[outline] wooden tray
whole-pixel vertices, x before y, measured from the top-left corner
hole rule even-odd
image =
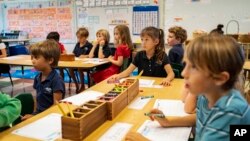
[[[68,112],[67,116],[62,116],[62,138],[73,140],[82,140],[90,134],[95,130],[107,120],[107,107],[106,102],[96,101],[90,101],[77,108],[73,111],[75,118],[70,117],[70,115]]]
[[[75,61],[75,55],[73,54],[62,54],[64,55],[60,55],[60,57],[59,61]]]

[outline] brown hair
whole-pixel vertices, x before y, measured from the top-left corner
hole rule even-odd
[[[114,28],[117,29],[121,38],[122,45],[123,44],[129,45],[128,46],[132,52],[133,48],[133,45],[130,34],[130,30],[129,30],[128,26],[124,25],[118,25]]]
[[[194,40],[190,42],[186,48],[184,57],[186,57],[191,63],[196,65],[198,69],[204,70],[204,71],[208,72],[210,76],[216,78],[221,72],[225,71],[229,73],[230,77],[228,81],[221,87],[225,90],[232,89],[234,85],[238,78],[238,76],[242,69],[244,62],[244,56],[241,49],[239,44],[233,38],[222,35],[206,35],[194,39]]]
[[[155,27],[149,26],[151,27],[147,27],[142,30],[140,36],[142,37],[146,35],[150,37],[154,40],[158,39],[159,41],[158,45],[156,45],[155,50],[155,52],[157,63],[162,63],[163,58],[165,54],[165,47],[164,32],[162,29],[159,29]]]
[[[44,57],[47,60],[53,59],[54,60],[52,64],[51,63],[51,67],[55,67],[59,64],[58,63],[60,56],[60,51],[59,46],[57,42],[53,40],[46,40],[42,42],[41,42],[31,45],[30,50],[31,55],[36,56],[40,56],[40,55]]]
[[[174,34],[176,39],[180,39],[180,40],[182,44],[185,40],[186,42],[187,37],[187,33],[186,30],[179,26],[175,26],[168,29],[169,32]]]
[[[84,27],[80,28],[79,28],[76,33],[76,37],[78,35],[81,37],[86,37],[86,39],[89,35],[89,32],[87,28],[82,28]]]
[[[108,44],[110,40],[110,36],[109,32],[105,29],[101,29],[97,31],[96,36],[100,35],[104,36],[105,40],[105,43]]]

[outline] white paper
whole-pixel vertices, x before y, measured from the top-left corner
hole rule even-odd
[[[137,132],[141,133],[144,136],[150,140],[155,141],[167,141],[165,140],[172,141],[188,141],[189,136],[191,132],[191,127],[174,127],[164,128],[162,127],[155,121],[146,120],[143,124],[138,130]]]
[[[137,97],[128,107],[130,109],[142,110],[147,103],[151,100],[151,98],[141,99],[141,97]]]
[[[160,110],[164,113],[165,116],[183,116],[188,115],[184,110],[184,103],[180,100],[167,100],[157,99],[154,105],[154,108],[156,108]]]
[[[82,62],[84,63],[91,64],[102,64],[108,62],[108,61],[104,59],[94,58],[88,58],[90,59],[86,59]]]
[[[152,87],[152,86],[155,81],[156,80],[149,80],[143,79],[139,79],[139,87]]]
[[[23,127],[13,131],[12,133],[18,135],[31,138],[48,141],[51,141],[61,137],[61,116],[60,114],[52,113],[34,122]]]
[[[93,100],[99,99],[97,98],[101,96],[105,94],[97,91],[90,90],[86,90],[88,91],[85,91],[81,93],[75,95],[64,99],[62,101],[72,102],[73,106],[74,105],[80,106],[88,101]]]
[[[22,59],[24,57],[18,56],[12,56],[10,57],[6,57],[0,59],[13,60]]]
[[[99,141],[121,141],[130,129],[132,126],[132,124],[117,122],[119,123],[116,123],[97,140]]]

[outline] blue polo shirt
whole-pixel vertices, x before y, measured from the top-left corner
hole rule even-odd
[[[242,96],[239,91],[238,91],[234,89],[230,90],[228,94],[222,97],[216,102],[215,106],[210,109],[208,107],[208,101],[205,96],[200,96],[198,97],[197,108],[196,128],[196,132],[195,141],[229,141],[230,135],[230,125],[239,125],[250,124],[250,108],[248,104],[244,98]]]
[[[78,57],[81,55],[88,55],[90,52],[93,46],[92,44],[87,41],[85,44],[86,45],[80,46],[80,43],[79,42],[76,44],[74,49],[73,52],[77,58]]]
[[[165,65],[169,64],[169,62],[167,54],[165,53],[161,62],[157,62],[157,59],[155,55],[149,59],[146,55],[146,52],[144,51],[139,51],[134,58],[133,62],[132,62],[137,68],[138,66],[138,73],[142,71],[143,69],[143,73],[142,76],[160,77],[166,77],[167,75],[166,70],[164,68]]]
[[[53,93],[57,91],[59,91],[63,94],[62,97],[63,99],[65,95],[65,87],[64,82],[60,75],[59,75],[55,69],[53,69],[48,76],[42,83],[41,80],[42,73],[39,74],[35,77],[33,87],[36,91],[37,95],[36,94],[37,106],[36,111],[32,114],[37,114],[47,109],[54,104]]]
[[[177,44],[175,45],[170,49],[169,54],[169,59],[170,63],[173,63],[183,65],[182,63],[184,52],[184,50],[182,44]]]

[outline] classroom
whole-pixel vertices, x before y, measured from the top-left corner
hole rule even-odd
[[[229,141],[243,140],[250,136],[250,26],[249,0],[104,0],[0,0],[0,141],[30,141],[43,140],[50,141],[54,140],[65,141],[69,140],[100,141],[210,141]]]

